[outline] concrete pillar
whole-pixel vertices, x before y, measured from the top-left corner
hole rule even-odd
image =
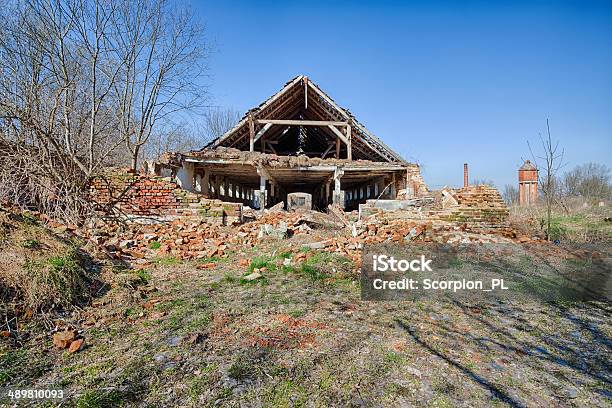
[[[258,209],[263,211],[264,208],[265,210],[266,202],[266,183],[267,179],[264,175],[260,175],[260,187],[258,191],[256,193],[256,200]]]
[[[220,176],[216,175],[214,177],[214,192],[215,198],[220,198],[220,183],[221,181]]]
[[[334,184],[333,203],[342,207],[343,209],[345,204],[344,195],[344,191],[341,190],[341,184],[340,180],[344,173],[344,170],[336,167],[334,174]]]
[[[184,162],[182,166],[178,169],[176,177],[178,185],[183,189],[189,191],[194,191],[194,163]]]
[[[202,191],[202,178],[200,174],[196,174],[195,177],[195,191],[199,193],[203,192]]]
[[[206,169],[205,168],[204,173],[201,183],[202,183],[202,193],[205,195],[209,195],[210,172],[210,170]]]
[[[396,180],[396,176],[394,172],[392,175],[392,176],[390,188],[390,199],[396,199],[397,195]]]

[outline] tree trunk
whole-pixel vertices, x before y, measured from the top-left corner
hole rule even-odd
[[[140,146],[135,146],[133,151],[132,152],[131,165],[131,169],[135,172],[137,172],[138,160]]]

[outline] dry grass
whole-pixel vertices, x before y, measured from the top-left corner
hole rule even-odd
[[[612,222],[606,220],[612,218],[612,209],[609,205],[601,206],[580,200],[576,200],[555,207],[552,214],[551,227],[551,239],[556,240],[583,243],[612,242]],[[510,221],[514,228],[525,235],[544,237],[546,209],[541,206],[524,207],[514,206],[510,208]]]
[[[21,315],[30,316],[55,310],[61,310],[81,301],[88,296],[90,279],[84,267],[88,262],[87,256],[79,249],[76,243],[55,234],[32,217],[25,215],[17,215],[3,210],[0,214],[0,293],[3,307],[0,311],[0,317],[4,323],[13,317]]]

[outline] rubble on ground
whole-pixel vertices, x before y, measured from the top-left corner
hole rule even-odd
[[[402,200],[368,200],[360,206],[359,212],[346,212],[336,205],[330,205],[326,213],[310,210],[285,211],[282,203],[263,211],[256,211],[244,206],[242,213],[248,221],[237,225],[223,225],[208,217],[193,214],[151,224],[131,222],[107,222],[101,219],[86,228],[78,229],[73,226],[63,226],[48,220],[49,225],[59,232],[79,235],[98,247],[109,257],[134,266],[145,265],[165,257],[172,257],[182,260],[198,259],[203,260],[226,256],[228,252],[253,247],[266,240],[283,240],[296,236],[305,235],[310,237],[304,246],[314,250],[340,253],[359,265],[363,245],[387,242],[405,243],[415,241],[457,244],[470,243],[504,243],[513,240],[523,243],[530,241],[534,238],[520,235],[506,223],[508,211],[496,190],[486,186],[472,186],[457,190],[444,189],[437,197],[433,195]],[[202,270],[215,265],[210,261],[200,265]]]

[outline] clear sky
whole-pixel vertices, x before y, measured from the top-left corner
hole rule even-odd
[[[208,38],[213,44],[208,82],[213,104],[243,111],[255,106],[281,88],[285,82],[299,74],[307,75],[342,106],[349,109],[371,131],[407,159],[421,164],[426,182],[434,188],[462,185],[464,161],[470,164],[470,178],[492,179],[498,187],[516,182],[516,170],[529,155],[526,140],[537,142],[539,133],[545,131],[546,117],[550,119],[552,136],[565,148],[567,168],[590,161],[612,165],[612,1],[538,2],[465,1],[381,2],[313,2],[216,1],[192,2],[197,14],[205,21]]]

